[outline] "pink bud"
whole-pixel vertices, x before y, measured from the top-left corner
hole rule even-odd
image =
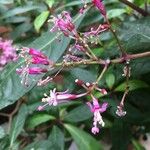
[[[105,89],[101,89],[101,93],[105,95],[107,95],[107,91]]]
[[[37,111],[42,111],[43,110],[43,106],[39,106],[37,109],[39,110]]]
[[[28,70],[29,74],[38,74],[45,73],[49,70],[45,69],[36,67],[32,68],[29,68],[29,72]]]
[[[42,57],[37,57],[33,56],[32,59],[32,63],[34,64],[38,64],[49,65],[49,61],[46,59],[40,58]]]
[[[46,56],[41,52],[35,49],[31,48],[29,50],[29,54],[33,56],[38,56],[36,57],[44,58],[44,59],[48,57]]]
[[[106,12],[104,4],[103,5],[102,0],[92,0],[93,4],[99,9],[102,14],[102,15],[106,16]]]

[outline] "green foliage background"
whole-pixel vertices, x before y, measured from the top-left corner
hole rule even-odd
[[[41,99],[44,93],[55,87],[59,90],[69,89],[74,92],[82,90],[76,86],[73,81],[77,78],[87,81],[95,81],[97,73],[102,69],[99,65],[82,67],[63,71],[62,76],[63,80],[63,84],[50,84],[45,87],[35,87],[36,83],[42,76],[31,77],[31,82],[29,87],[22,87],[19,76],[14,72],[23,62],[8,64],[0,75],[0,108],[2,113],[15,106],[17,101],[24,101],[13,118],[10,131],[4,129],[8,126],[7,120],[1,122],[0,129],[0,150],[8,150],[6,149],[16,150],[20,149],[27,150],[35,149],[33,150],[68,150],[71,145],[75,143],[78,150],[100,150],[105,149],[105,143],[111,146],[112,150],[128,150],[130,144],[136,150],[141,150],[145,149],[140,144],[138,138],[150,132],[150,108],[150,85],[150,58],[144,58],[131,61],[131,77],[129,82],[130,90],[125,106],[127,114],[124,118],[118,118],[115,114],[116,108],[124,91],[125,80],[122,76],[122,72],[123,64],[111,65],[99,85],[106,88],[109,92],[107,96],[103,97],[97,93],[95,93],[100,100],[109,102],[109,110],[103,115],[106,125],[97,136],[92,136],[90,129],[92,125],[92,114],[82,99],[54,107],[50,107],[41,113],[36,110],[41,103]],[[81,32],[87,30],[92,26],[103,22],[103,18],[99,12],[93,8],[89,9],[84,15],[78,14],[78,9],[82,7],[82,2],[78,0],[27,0],[0,0],[0,25],[10,29],[7,34],[1,33],[3,37],[9,37],[14,40],[14,44],[21,46],[33,47],[42,51],[51,59],[56,62],[61,61],[62,57],[71,41],[61,34],[52,33],[48,32],[52,24],[46,22],[51,15],[57,14],[64,10],[70,11],[74,18],[74,22]],[[143,17],[128,7],[117,0],[104,0],[109,18],[117,32],[126,51],[131,54],[143,52],[150,50],[150,17]],[[105,59],[118,57],[118,52],[116,42],[110,33],[107,32],[100,35],[101,46],[91,48],[95,54]],[[143,0],[133,0],[134,4],[138,5],[139,7],[144,8],[144,4]],[[49,73],[53,75],[54,71]],[[60,39],[58,43],[58,38]]]

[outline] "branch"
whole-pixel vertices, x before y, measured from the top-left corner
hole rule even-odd
[[[148,12],[143,9],[142,9],[134,4],[130,2],[127,0],[118,0],[121,2],[127,5],[139,13],[143,16],[148,16],[150,14]]]
[[[107,60],[102,60],[102,59],[100,60],[94,60],[96,61],[90,60],[83,60],[76,62],[68,62],[64,63],[64,62],[54,64],[53,68],[54,67],[63,67],[61,66],[66,67],[72,67],[82,65],[87,65],[98,64],[105,65],[106,61]],[[110,63],[113,64],[123,63],[124,61],[128,59],[130,60],[146,57],[150,57],[150,51],[146,52],[145,52],[137,54],[128,54],[124,57],[123,55],[122,57],[110,60]]]

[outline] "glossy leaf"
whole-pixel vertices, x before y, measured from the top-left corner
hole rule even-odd
[[[93,114],[91,113],[89,107],[85,104],[86,105],[82,105],[74,109],[69,112],[68,113],[64,118],[65,121],[74,122],[72,123],[79,122],[89,119],[91,117],[92,117]]]
[[[150,86],[143,81],[137,80],[130,80],[129,83],[129,90],[131,91],[142,88],[147,88]],[[126,82],[123,83],[119,85],[119,86],[115,88],[115,91],[123,92],[125,90],[126,86]]]
[[[107,86],[111,89],[113,86],[115,82],[115,78],[114,74],[107,74],[106,79]]]
[[[42,27],[44,23],[47,19],[49,15],[49,11],[46,11],[42,12],[39,16],[38,15],[34,21],[34,26],[37,32],[39,32],[40,28]]]
[[[117,8],[116,9],[112,9],[107,12],[108,18],[110,19],[118,17],[120,17],[120,15],[124,14],[126,12],[125,9]]]
[[[65,127],[69,132],[74,140],[78,147],[78,150],[86,150],[84,149],[89,150],[94,150],[92,149],[96,150],[100,150],[102,149],[100,143],[97,142],[99,141],[97,141],[90,135],[81,129],[78,128],[69,124],[65,124]]]
[[[18,114],[13,121],[13,123],[11,128],[10,137],[10,147],[13,147],[13,145],[18,136],[21,132],[23,128],[27,115],[28,110],[27,112],[27,106],[23,104],[20,109],[18,113]]]
[[[27,122],[27,128],[33,129],[34,128],[37,126],[50,120],[54,120],[55,118],[56,117],[46,114],[34,114],[36,115],[32,115]]]
[[[64,150],[64,141],[65,143],[64,139],[64,135],[62,131],[56,126],[53,126],[53,128],[48,138],[48,139],[51,144],[51,145],[50,149],[55,150]]]

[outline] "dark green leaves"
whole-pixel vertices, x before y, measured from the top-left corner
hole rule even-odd
[[[127,150],[128,148],[128,144],[129,146],[131,136],[131,132],[129,128],[128,124],[123,122],[122,119],[117,119],[119,120],[115,120],[114,124],[111,130],[112,132],[112,136],[111,134],[112,140],[112,150]]]
[[[130,91],[142,88],[147,88],[150,86],[148,85],[144,82],[139,80],[130,80],[129,83],[129,89]],[[121,84],[114,90],[116,91],[120,91],[121,92],[125,90],[126,86],[126,82],[125,82]]]
[[[93,114],[91,113],[89,107],[86,105],[82,105],[70,111],[64,118],[65,121],[74,122],[72,123],[79,122],[89,119],[91,117],[92,117]]]
[[[100,150],[102,149],[100,145],[100,143],[99,143],[91,136],[87,133],[80,129],[74,126],[67,124],[65,124],[65,127],[69,132],[73,138],[78,147],[79,150]]]
[[[11,126],[10,139],[10,147],[12,148],[14,143],[16,140],[16,139],[22,130],[27,116],[27,109],[26,105],[22,105],[19,111],[17,116],[16,117],[13,121],[12,128]]]
[[[48,139],[51,144],[51,145],[50,149],[53,150],[64,150],[64,135],[62,131],[56,126],[54,126],[52,130]]]
[[[134,52],[138,52],[149,51],[150,45],[150,30],[149,26],[150,22],[150,18],[148,16],[147,18],[143,18],[133,22],[126,22],[124,23],[122,28],[120,29],[121,33],[121,36],[124,43],[125,41],[125,46],[127,50],[127,51]]]
[[[33,129],[34,128],[37,126],[50,120],[54,120],[55,118],[56,117],[46,114],[34,114],[36,115],[32,115],[29,119],[27,123],[27,128]]]

